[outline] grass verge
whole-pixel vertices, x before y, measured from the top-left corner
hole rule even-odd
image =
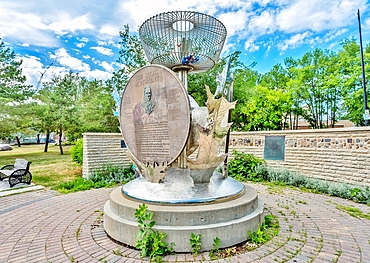
[[[71,181],[82,176],[82,167],[72,161],[70,154],[71,145],[63,146],[64,155],[60,155],[59,146],[49,144],[48,151],[46,154],[44,151],[44,144],[36,144],[34,145],[22,145],[21,147],[13,146],[13,150],[9,151],[0,151],[0,167],[9,164],[14,164],[15,158],[22,158],[32,162],[30,169],[33,177],[32,182],[36,184],[51,188],[54,188],[61,183]]]

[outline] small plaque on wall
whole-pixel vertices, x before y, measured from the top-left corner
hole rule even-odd
[[[285,154],[285,136],[265,136],[264,155],[264,159],[267,160],[284,160]]]

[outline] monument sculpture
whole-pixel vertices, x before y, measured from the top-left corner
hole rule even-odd
[[[202,250],[212,249],[213,240],[217,237],[221,240],[221,248],[231,246],[246,240],[249,231],[255,231],[263,219],[263,207],[255,190],[216,170],[226,158],[225,139],[231,125],[228,114],[230,109],[234,108],[236,102],[230,102],[222,96],[218,99],[211,92],[209,87],[205,87],[208,99],[205,107],[199,107],[187,93],[187,73],[196,73],[212,68],[219,58],[226,36],[226,28],[220,21],[213,17],[196,12],[184,11],[177,11],[159,14],[145,21],[139,29],[139,35],[150,64],[136,71],[130,79],[122,95],[120,110],[120,124],[123,137],[140,177],[113,191],[104,208],[104,228],[111,237],[121,242],[135,246],[138,229],[134,214],[140,203],[147,203],[150,210],[154,212],[155,228],[167,234],[167,241],[175,244],[175,252],[191,252],[189,241],[191,233],[202,234]],[[225,83],[226,75],[218,82]]]

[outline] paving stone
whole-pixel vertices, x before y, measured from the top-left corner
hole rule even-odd
[[[100,212],[95,211],[102,211],[112,189],[96,189],[65,195],[56,195],[49,191],[45,190],[1,197],[0,219],[0,262],[45,262],[62,263],[69,262],[72,256],[75,262],[94,262],[137,263],[149,262],[148,258],[141,258],[138,250],[119,245],[110,239],[103,229]],[[366,213],[370,212],[370,207],[339,198],[303,192],[286,188],[283,192],[269,193],[266,186],[259,184],[253,184],[266,208],[278,216],[281,227],[279,235],[271,241],[256,250],[224,259],[210,260],[208,252],[202,253],[194,257],[190,254],[178,254],[166,256],[163,260],[169,262],[203,262],[236,263],[259,262],[263,263],[276,262],[312,262],[316,263],[333,262],[370,262],[370,245],[368,241],[370,234],[370,221],[353,217],[335,207],[339,204],[346,206],[353,206]],[[119,246],[122,256],[113,253]]]

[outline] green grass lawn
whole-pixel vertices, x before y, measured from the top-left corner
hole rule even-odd
[[[0,151],[0,167],[9,164],[14,164],[15,158],[22,158],[32,162],[30,169],[33,178],[32,182],[39,185],[52,188],[63,182],[70,181],[78,177],[81,177],[82,171],[82,167],[72,161],[70,154],[71,145],[63,146],[64,155],[60,154],[59,147],[49,143],[48,152],[44,153],[44,144],[37,145],[22,145],[21,147],[13,146],[13,150],[9,151]]]

